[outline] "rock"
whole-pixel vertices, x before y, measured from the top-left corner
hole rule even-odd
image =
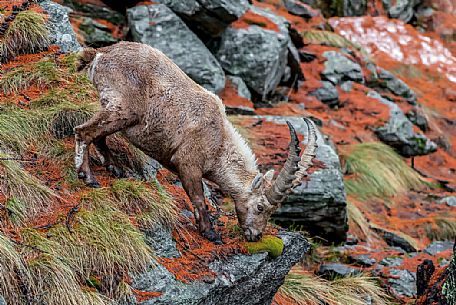
[[[220,65],[214,57],[196,35],[192,33],[182,20],[163,4],[156,5],[142,5],[131,8],[127,10],[128,19],[134,41],[145,43],[159,49],[169,57],[187,74],[195,81],[207,89],[213,92],[218,92],[225,87],[225,75]]]
[[[338,263],[325,263],[321,264],[317,274],[327,279],[333,279],[337,277],[344,277],[356,275],[361,273],[361,270],[356,268],[350,267],[350,266]]]
[[[417,252],[417,249],[407,241],[407,240],[393,232],[387,231],[387,230],[376,227],[372,227],[372,229],[382,237],[388,245],[400,247],[402,249],[407,252]]]
[[[407,23],[413,18],[414,14],[414,7],[417,3],[416,2],[418,1],[414,0],[398,0],[394,1],[390,0],[381,0],[383,1],[383,5],[388,14],[389,17],[399,19]]]
[[[0,305],[7,305],[6,301],[4,300],[3,296],[0,295]]]
[[[376,264],[376,260],[373,258],[372,258],[367,254],[358,254],[360,255],[353,254],[349,254],[348,259],[349,257],[350,261],[356,264],[361,266],[365,266],[369,267],[374,265]]]
[[[159,0],[155,2],[165,4],[177,14],[199,34],[212,36],[213,37],[217,36],[231,23],[243,15],[247,10],[249,6],[249,2],[246,0],[233,0],[229,1],[221,0],[188,0],[184,1],[174,0]]]
[[[276,222],[282,225],[295,225],[301,227],[312,235],[316,235],[337,243],[342,242],[346,240],[348,227],[347,222],[345,190],[338,156],[332,147],[330,142],[325,140],[320,132],[318,132],[318,146],[316,159],[324,163],[324,168],[320,169],[309,175],[307,180],[293,190],[285,201],[272,217]],[[295,128],[297,133],[307,135],[307,130],[304,122],[301,118],[295,117],[286,117],[264,116],[265,120],[274,122],[278,124],[285,124],[288,120]]]
[[[236,90],[238,95],[241,97],[251,100],[251,94],[247,86],[243,80],[239,77],[233,76],[226,76],[227,80],[229,80]]]
[[[91,18],[87,17],[81,17],[77,19],[80,23],[79,28],[79,33],[83,36],[84,44],[93,47],[97,48],[110,45],[115,43],[119,41],[119,39],[115,38],[108,27],[98,22]]]
[[[327,58],[327,61],[324,63],[325,67],[324,71],[321,74],[323,79],[329,80],[331,82],[335,85],[339,84],[343,81],[351,80],[356,82],[363,83],[364,79],[361,67],[358,63],[356,63],[349,59],[340,52],[332,51],[327,51],[323,53],[323,56]]]
[[[456,304],[456,242],[455,242],[453,250],[453,257],[451,262],[446,271],[446,279],[443,285],[442,289],[442,293],[445,297],[449,305],[450,304]]]
[[[306,63],[311,62],[317,58],[317,56],[313,53],[301,50],[299,50],[299,57],[301,62],[305,62]]]
[[[86,3],[89,1],[79,0],[63,0],[63,5],[71,8],[79,13],[84,16],[95,19],[102,19],[116,25],[126,25],[126,17],[121,13],[116,11],[101,3],[98,5],[94,3]]]
[[[242,78],[251,90],[258,94],[263,99],[277,87],[285,71],[288,54],[288,45],[289,37],[283,34],[264,29],[255,25],[242,29],[238,29],[230,27],[225,30],[222,35],[219,50],[215,53],[222,67],[232,75]]]
[[[154,254],[160,257],[167,258],[175,258],[180,257],[180,254],[176,247],[176,244],[171,234],[170,228],[160,225],[158,225],[153,228],[149,228],[145,231],[144,231],[146,243],[154,250]]]
[[[441,252],[448,250],[453,248],[453,242],[445,241],[435,241],[422,251],[430,255],[434,256]]]
[[[437,150],[437,145],[432,141],[428,139],[425,135],[416,133],[413,128],[413,124],[407,118],[400,108],[394,103],[384,98],[377,91],[370,91],[367,95],[378,100],[390,108],[390,116],[387,123],[382,127],[377,128],[375,131],[380,140],[396,149],[400,154],[406,157],[422,155],[426,155]]]
[[[318,15],[318,12],[317,12],[308,5],[301,2],[302,1],[296,0],[282,0],[283,4],[290,14],[296,15],[302,17],[306,19],[309,19]]]
[[[440,202],[438,203],[444,204],[442,203],[446,204],[451,207],[456,207],[456,196],[449,196],[444,198],[443,198],[437,202]]]
[[[390,286],[391,290],[395,296],[400,297],[415,297],[417,293],[416,282],[416,274],[407,270],[393,269],[389,270],[389,272],[392,277],[387,280]]]
[[[346,92],[350,92],[352,90],[353,86],[353,82],[351,81],[346,81],[341,84],[341,89],[345,91]]]
[[[344,0],[343,3],[343,16],[350,17],[363,16],[366,14],[367,8],[367,1],[365,0]]]
[[[377,77],[377,85],[380,89],[385,90],[391,93],[404,98],[411,104],[415,105],[417,99],[416,95],[414,91],[410,89],[408,85],[388,71],[379,67]]]
[[[392,257],[387,257],[383,259],[380,263],[381,264],[387,267],[395,267],[400,266],[403,262],[403,258],[395,256],[390,256]]]
[[[427,120],[426,116],[421,109],[420,109],[416,107],[415,108],[406,113],[406,117],[416,126],[420,128],[421,131],[425,132],[429,131],[429,124]]]
[[[266,252],[250,255],[237,255],[210,263],[209,267],[216,273],[215,279],[210,281],[197,281],[186,283],[177,280],[170,272],[160,265],[134,277],[131,284],[134,289],[145,291],[161,292],[161,296],[141,302],[142,305],[160,304],[186,305],[196,304],[201,305],[207,304],[228,305],[234,304],[255,305],[270,304],[275,293],[283,282],[286,275],[292,266],[297,263],[308,250],[310,245],[299,233],[283,233],[278,236],[284,241],[285,248],[282,255],[275,259],[269,258]]]
[[[319,88],[313,91],[309,92],[309,95],[314,96],[319,100],[324,103],[330,105],[328,106],[333,107],[339,104],[339,96],[338,92],[336,88],[331,82],[327,81],[322,81],[322,87]]]
[[[426,290],[429,285],[431,278],[435,270],[434,264],[433,264],[432,260],[426,259],[417,267],[416,280],[417,292],[417,296],[420,296],[424,294]]]
[[[68,8],[49,0],[45,0],[47,1],[40,2],[40,6],[48,13],[47,25],[50,34],[49,36],[51,43],[59,46],[61,51],[66,53],[69,52],[75,52],[81,49],[81,47],[77,39],[69,20],[68,14],[72,10]]]

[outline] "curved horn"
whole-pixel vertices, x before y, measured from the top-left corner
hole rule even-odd
[[[302,155],[298,165],[300,169],[295,173],[295,177],[296,177],[292,183],[292,188],[293,188],[301,184],[302,178],[307,175],[307,170],[312,164],[312,160],[316,155],[316,150],[318,146],[317,143],[317,135],[315,123],[311,120],[307,118],[303,118],[307,126],[308,134],[308,142],[303,154]]]
[[[295,130],[291,124],[287,121],[287,124],[290,130],[291,141],[289,147],[289,152],[288,157],[276,180],[274,182],[270,189],[268,189],[265,195],[271,204],[276,205],[280,204],[291,190],[293,188],[300,184],[303,177],[307,174],[307,170],[312,164],[312,159],[316,156],[317,140],[317,135],[316,128],[313,121],[307,118],[303,118],[308,130],[308,143],[304,152],[300,159],[299,155],[300,151],[299,142]]]
[[[299,146],[299,141],[294,128],[287,120],[287,124],[289,128],[291,140],[289,146],[289,150],[288,157],[284,165],[276,179],[273,184],[266,192],[266,196],[269,202],[273,205],[277,205],[281,203],[285,198],[289,190],[291,189],[293,180],[295,179],[295,173],[299,170],[298,163],[300,159],[299,155],[301,150]]]

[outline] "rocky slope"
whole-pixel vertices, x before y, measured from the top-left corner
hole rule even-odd
[[[456,90],[455,5],[448,1],[319,1],[310,0],[216,1],[138,1],[64,0],[57,1],[65,7],[48,0],[20,7],[22,1],[9,1],[0,13],[0,56],[2,63],[0,85],[0,258],[9,264],[1,264],[0,295],[10,304],[61,304],[62,291],[69,291],[65,304],[150,304],[301,304],[305,302],[279,288],[293,264],[300,263],[292,272],[320,275],[329,279],[362,273],[376,276],[395,303],[452,304],[454,296],[454,260],[450,263],[456,234],[456,174]],[[289,138],[285,122],[290,120],[302,139],[308,133],[300,117],[309,115],[319,126],[317,157],[309,174],[273,217],[267,233],[279,236],[284,242],[283,254],[275,259],[265,253],[248,255],[238,228],[230,199],[222,196],[215,185],[207,183],[207,197],[225,244],[221,247],[210,244],[197,234],[189,202],[176,177],[115,136],[108,141],[130,179],[116,179],[99,166],[95,172],[103,187],[100,191],[89,190],[77,181],[72,168],[72,128],[87,119],[97,108],[96,93],[85,78],[75,72],[73,52],[83,45],[99,47],[121,40],[139,41],[160,49],[194,80],[221,97],[233,123],[252,146],[262,170],[279,167],[285,160]],[[311,235],[314,246],[309,253],[309,243],[297,233],[283,232],[276,224]],[[34,45],[18,42],[14,33],[34,33]],[[367,295],[359,304],[381,304]],[[36,31],[25,31],[40,24],[47,26]],[[92,254],[85,260],[78,248]],[[106,240],[86,236],[111,236]],[[49,281],[36,281],[37,274]]]

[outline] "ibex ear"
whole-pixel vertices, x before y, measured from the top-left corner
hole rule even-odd
[[[251,189],[252,191],[259,188],[261,184],[263,176],[261,173],[258,173],[254,179],[253,180],[251,185]]]

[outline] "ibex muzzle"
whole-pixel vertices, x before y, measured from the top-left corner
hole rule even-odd
[[[134,145],[178,175],[193,205],[195,217],[200,233],[210,240],[220,243],[222,238],[213,229],[205,203],[202,182],[203,177],[218,184],[223,192],[234,199],[239,222],[245,233],[247,240],[254,241],[260,238],[270,216],[279,206],[291,189],[300,182],[315,155],[316,145],[316,132],[314,124],[311,120],[305,119],[309,132],[309,140],[305,152],[299,157],[299,142],[293,127],[289,124],[291,139],[289,156],[284,166],[273,182],[273,170],[263,175],[258,170],[255,158],[250,148],[228,120],[221,100],[194,82],[176,65],[160,51],[144,44],[128,42],[122,42],[114,45],[96,50],[88,48],[81,52],[80,68],[86,67],[90,78],[99,92],[102,110],[85,123],[75,128],[76,148],[75,162],[79,177],[91,186],[97,187],[98,183],[93,175],[89,165],[88,146],[93,143],[98,151],[103,157],[106,167],[118,174],[113,157],[106,144],[106,136],[120,131]]]

